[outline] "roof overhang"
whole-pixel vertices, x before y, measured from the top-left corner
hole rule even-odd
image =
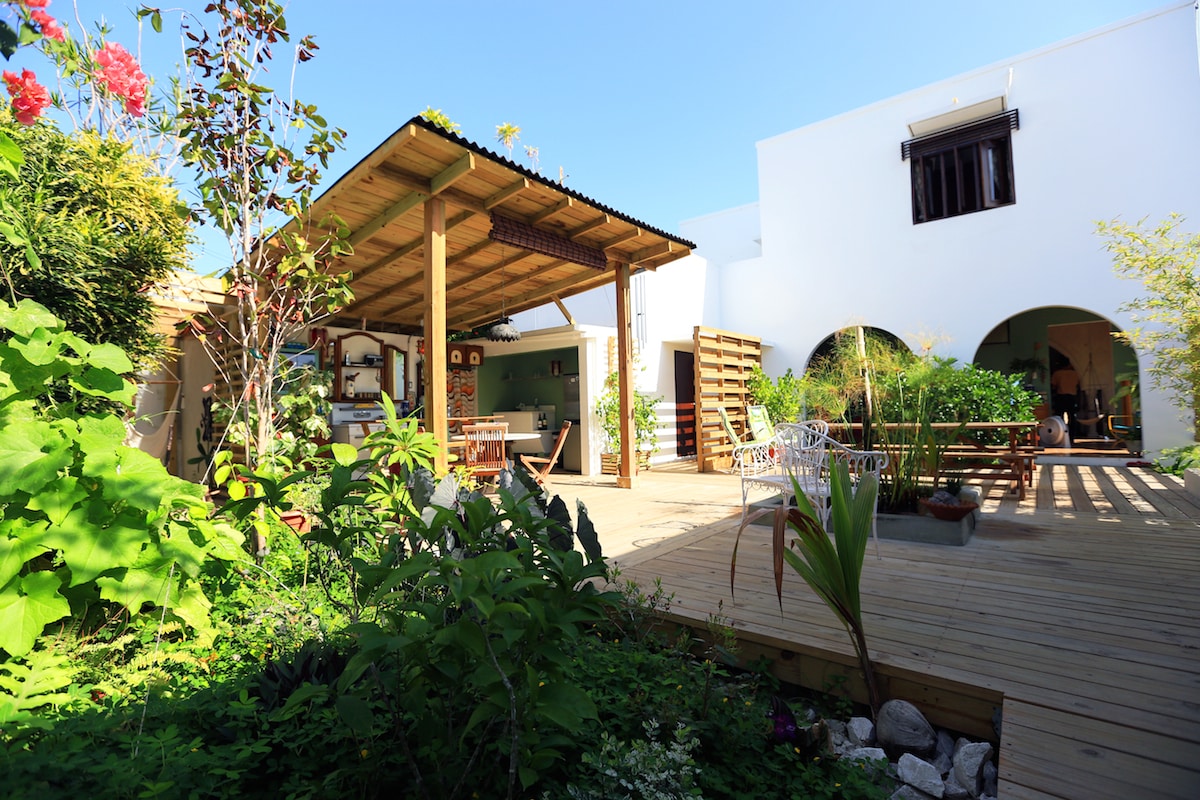
[[[348,225],[353,255],[340,259],[339,268],[350,272],[355,300],[329,324],[386,331],[421,333],[425,309],[424,205],[433,197],[445,201],[446,254],[445,281],[446,330],[462,331],[614,282],[616,265],[649,270],[688,255],[696,245],[618,212],[416,116],[412,118],[314,202],[308,218],[318,220],[333,212]]]

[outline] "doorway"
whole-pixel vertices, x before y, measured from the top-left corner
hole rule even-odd
[[[695,392],[695,357],[691,351],[674,351],[674,371],[676,418],[676,453],[678,457],[693,457],[697,455],[696,436]]]

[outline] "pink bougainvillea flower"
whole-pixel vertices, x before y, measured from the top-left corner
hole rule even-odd
[[[10,71],[3,71],[2,76],[12,100],[12,108],[17,121],[24,125],[32,125],[46,107],[50,105],[50,96],[46,88],[37,82],[35,73],[27,69],[23,69],[21,77]]]
[[[50,4],[50,0],[20,0],[21,4],[29,8],[45,8]]]
[[[38,24],[41,34],[46,38],[61,42],[65,40],[65,32],[56,19],[45,11],[39,10],[33,10],[30,17]]]
[[[109,42],[94,54],[94,60],[97,66],[96,79],[99,85],[123,101],[125,111],[134,116],[143,116],[146,96],[147,78],[132,55],[120,44]]]

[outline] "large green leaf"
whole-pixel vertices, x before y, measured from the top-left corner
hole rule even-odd
[[[63,469],[72,461],[69,443],[50,426],[38,423],[16,426],[7,426],[4,435],[0,437],[0,497],[10,497],[22,491],[37,494],[58,477],[59,470]]]
[[[73,510],[61,526],[52,526],[42,537],[42,542],[49,547],[58,549],[71,572],[70,586],[76,586],[111,570],[129,566],[137,562],[144,547],[151,541],[141,516],[131,511],[123,512],[102,527],[95,520],[113,516],[101,498],[96,498],[93,502]]]
[[[40,544],[38,538],[45,528],[44,521],[31,521],[20,519],[0,520],[0,587],[18,575],[26,562],[45,551],[46,547]]]
[[[82,475],[102,480],[107,479],[116,473],[119,461],[119,450],[122,446],[126,435],[126,429],[121,420],[113,416],[107,416],[102,418],[90,417],[79,420],[79,431],[76,437],[76,443],[83,456]]]
[[[158,459],[138,449],[121,446],[117,452],[119,464],[114,474],[106,476],[103,485],[104,497],[110,501],[121,500],[143,510],[150,511],[157,509],[163,501],[163,487],[174,481]]]
[[[0,303],[0,328],[6,329],[19,336],[27,336],[33,333],[37,328],[44,328],[50,330],[63,330],[63,323],[43,306],[31,300],[21,300],[15,307]]]
[[[136,565],[117,575],[97,577],[96,583],[100,590],[101,597],[121,604],[133,613],[137,613],[146,602],[160,607],[170,599],[169,590],[174,562],[170,559],[151,551],[145,551]]]
[[[73,508],[84,501],[89,495],[87,489],[81,485],[75,476],[63,476],[48,485],[42,490],[32,495],[26,505],[28,509],[43,512],[53,525],[62,525]]]
[[[0,592],[0,649],[7,651],[10,656],[20,656],[29,652],[45,626],[68,615],[71,611],[67,600],[58,593],[61,583],[57,576],[50,572],[36,572],[11,583]]]

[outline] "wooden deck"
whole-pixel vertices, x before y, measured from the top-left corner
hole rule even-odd
[[[1186,493],[1180,480],[1136,467],[1039,465],[1033,491],[1020,503],[1000,485],[984,486],[983,515],[972,540],[963,548],[882,540],[879,558],[870,547],[864,569],[863,604],[869,643],[889,695],[911,698],[941,724],[959,723],[959,730],[986,735],[992,706],[1002,706],[1000,745],[1000,798],[1198,798],[1200,788],[1200,503]],[[554,488],[567,499],[583,499],[623,577],[647,583],[659,576],[673,599],[670,612],[675,620],[702,628],[710,614],[720,614],[738,629],[744,655],[770,654],[788,678],[819,689],[832,672],[853,670],[853,654],[846,632],[800,579],[789,571],[785,578],[782,615],[772,587],[768,530],[751,527],[741,540],[735,596],[730,594],[729,563],[740,510],[740,487],[735,476],[694,473],[694,466],[683,464],[643,474],[634,490],[618,490],[611,479],[560,478]]]

